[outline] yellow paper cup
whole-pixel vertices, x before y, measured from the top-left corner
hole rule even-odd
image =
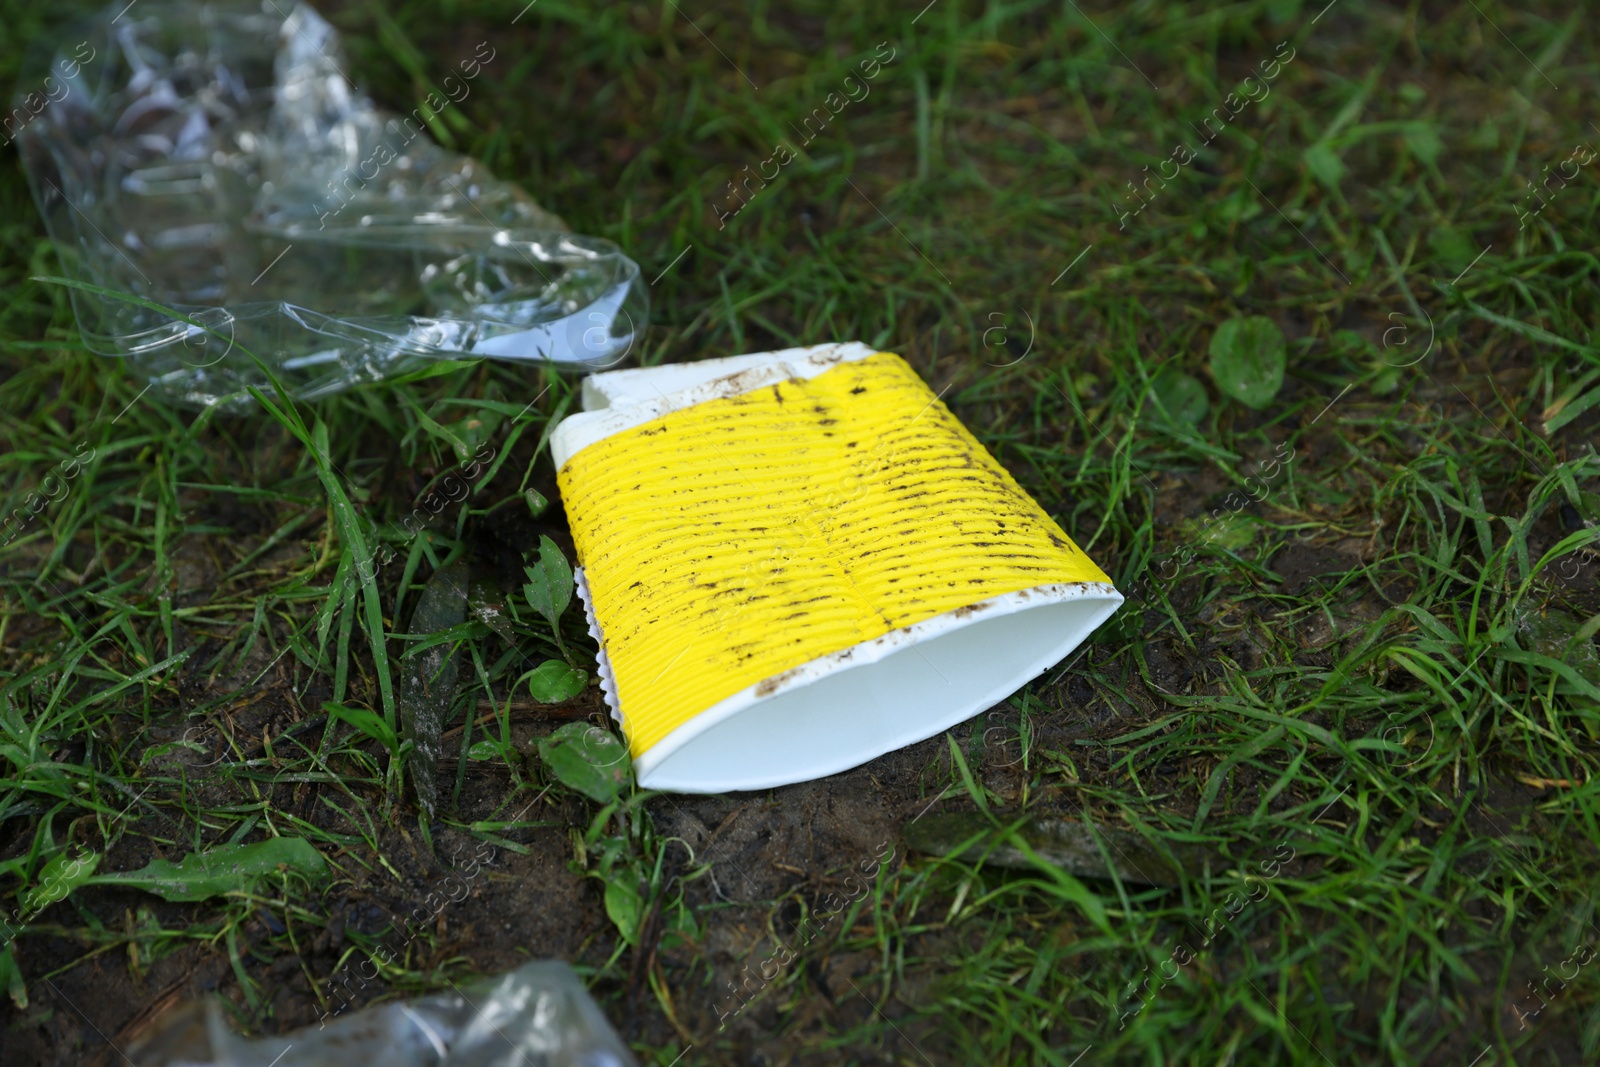
[[[901,358],[853,342],[593,375],[583,383],[583,411],[558,424],[551,446],[580,564],[576,579],[600,653],[599,673],[607,702],[626,732],[640,785],[690,794],[759,789],[823,777],[939,733],[1004,699],[1077,646],[1123,602],[1110,580],[970,434]]]

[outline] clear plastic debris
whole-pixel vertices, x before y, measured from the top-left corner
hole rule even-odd
[[[126,3],[118,1],[62,41],[47,70],[24,75],[15,99],[25,122],[15,133],[34,195],[70,279],[118,294],[70,291],[84,340],[96,353],[127,358],[132,370],[181,403],[247,405],[244,385],[265,380],[243,348],[268,364],[295,396],[309,398],[414,369],[429,360],[473,355],[602,367],[621,362],[645,324],[649,304],[638,266],[609,241],[575,234],[515,185],[492,177],[480,162],[438,147],[427,130],[475,91],[475,79],[509,62],[486,40],[454,69],[437,71],[440,86],[404,115],[380,111],[347,80],[337,32],[305,3]],[[174,315],[126,299],[127,295],[178,312]]]
[[[371,1064],[386,1067],[637,1067],[636,1059],[611,1027],[572,969],[561,961],[535,961],[491,981],[406,1002],[390,1002],[327,1018],[322,1024],[281,1036],[245,1040],[228,1029],[224,1007],[214,998],[191,1002],[165,1017],[156,1031],[128,1050],[129,1059],[140,1067],[354,1067]]]

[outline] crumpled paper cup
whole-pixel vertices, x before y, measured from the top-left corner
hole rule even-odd
[[[1073,650],[1123,602],[1110,580],[970,434],[900,357],[850,343],[597,374],[583,382],[584,411],[561,422],[551,444],[579,562],[577,582],[600,653],[599,673],[607,702],[627,735],[638,781],[643,787],[695,793],[759,789],[823,777],[934,735],[994,705]]]

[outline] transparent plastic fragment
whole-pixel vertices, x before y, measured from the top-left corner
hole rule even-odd
[[[138,1067],[354,1067],[363,1063],[388,1067],[637,1067],[637,1062],[568,965],[559,961],[534,961],[494,980],[406,1002],[389,1002],[328,1018],[320,1025],[277,1037],[243,1039],[228,1029],[223,1008],[215,998],[192,1002],[166,1016],[155,1031],[128,1052]]]
[[[311,398],[417,368],[431,359],[478,356],[563,363],[593,369],[620,364],[645,326],[649,302],[636,264],[609,241],[575,234],[518,187],[491,175],[480,162],[437,146],[426,131],[435,116],[467,98],[498,56],[487,40],[442,79],[450,98],[431,93],[408,115],[382,112],[348,82],[337,32],[305,3],[115,3],[64,40],[48,71],[25,75],[4,128],[16,137],[39,209],[70,278],[167,307],[178,315],[77,288],[70,293],[85,342],[97,353],[120,357],[174,399],[196,405],[248,403],[243,387],[265,381],[242,348],[266,362],[295,395]],[[47,99],[36,90],[43,77],[52,88]]]

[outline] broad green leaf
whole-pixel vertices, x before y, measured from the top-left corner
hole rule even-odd
[[[79,886],[89,881],[101,857],[93,852],[82,855],[69,855],[63,852],[54,857],[41,869],[36,884],[30,887],[20,898],[21,911],[24,916],[32,915],[63,899]]]
[[[1251,543],[1257,531],[1258,523],[1252,517],[1229,511],[1215,517],[1211,516],[1185,524],[1189,539],[1200,547],[1213,546],[1236,552]]]
[[[550,704],[563,702],[577,696],[589,682],[587,672],[573,668],[558,660],[548,660],[527,674],[530,694],[538,702]]]
[[[1189,427],[1197,425],[1205,416],[1210,405],[1203,384],[1191,375],[1177,369],[1167,369],[1159,373],[1152,382],[1151,393],[1159,411],[1173,423]]]
[[[1221,324],[1213,336],[1209,349],[1211,370],[1219,390],[1255,409],[1265,408],[1282,387],[1286,361],[1284,336],[1274,322],[1261,316],[1231,319]]]
[[[473,744],[468,751],[468,758],[477,761],[494,759],[503,755],[503,747],[500,742],[492,740],[483,740]]]
[[[306,839],[278,837],[247,845],[222,845],[203,852],[191,853],[175,864],[163,859],[155,859],[138,871],[97,875],[89,879],[90,883],[128,886],[152,893],[170,902],[195,902],[235,892],[247,892],[261,879],[284,867],[313,880],[319,880],[327,874],[326,861]]]
[[[524,586],[525,594],[531,607],[557,628],[559,618],[570,602],[573,590],[573,573],[557,545],[546,536],[540,536],[540,558],[536,567],[526,567],[525,572],[530,582]]]
[[[631,766],[627,747],[609,731],[583,722],[568,723],[537,742],[539,756],[563,784],[603,804],[616,800],[625,790],[631,778]]]
[[[643,912],[643,901],[637,889],[627,876],[627,872],[623,872],[623,876],[607,882],[604,898],[605,907],[608,915],[617,927],[623,938],[630,945],[636,945],[639,927]]]

